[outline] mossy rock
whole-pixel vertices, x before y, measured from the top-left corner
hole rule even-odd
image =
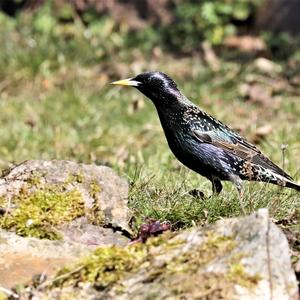
[[[297,281],[291,266],[288,244],[284,235],[279,228],[270,221],[266,210],[262,210],[257,213],[244,218],[223,220],[206,228],[195,228],[176,233],[166,233],[159,237],[149,239],[145,244],[135,244],[122,248],[116,247],[100,248],[78,262],[59,271],[56,276],[44,284],[44,289],[37,292],[40,299],[63,299],[72,292],[73,299],[167,299],[269,299],[272,292],[273,299],[291,299],[298,292]]]
[[[128,224],[129,210],[127,206],[128,186],[127,182],[118,176],[110,168],[102,166],[78,164],[74,162],[64,161],[27,161],[3,173],[6,175],[0,179],[0,207],[5,213],[0,216],[0,227],[6,229],[13,230],[21,236],[29,236],[41,238],[58,239],[62,237],[61,228],[67,229],[68,225],[78,218],[85,218],[87,224],[104,227],[110,227],[130,232]]]

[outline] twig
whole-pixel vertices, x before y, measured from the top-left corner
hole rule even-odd
[[[1,286],[0,287],[0,291],[1,291],[8,295],[18,299],[19,297],[19,295],[10,290],[5,288]]]
[[[84,268],[84,266],[81,266],[76,269],[67,273],[63,274],[45,282],[38,286],[38,289],[41,289],[50,285],[57,281],[62,280],[60,279],[65,279],[78,272]]]
[[[266,236],[266,240],[267,256],[268,271],[269,277],[269,282],[270,296],[270,300],[273,300],[273,288],[272,275],[271,262],[270,245],[270,238],[269,234],[270,230],[270,221],[268,218],[268,223]]]
[[[284,144],[281,145],[282,157],[282,168],[284,171],[285,167],[285,152],[287,148],[288,145]]]

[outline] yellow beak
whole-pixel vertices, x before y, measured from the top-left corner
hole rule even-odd
[[[110,84],[115,85],[128,86],[132,86],[137,87],[140,83],[140,82],[133,80],[131,79],[133,78],[126,78],[128,79],[118,80],[120,81],[115,81]]]

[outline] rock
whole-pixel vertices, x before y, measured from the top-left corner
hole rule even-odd
[[[93,225],[88,223],[87,219],[84,216],[73,221],[61,229],[64,234],[64,240],[70,241],[74,241],[80,243],[88,245],[115,245],[124,246],[128,243],[128,239],[120,233],[122,232],[115,231],[111,228],[104,228],[99,226]]]
[[[82,209],[82,214],[74,211],[71,216],[65,216],[72,220],[73,215],[84,216],[93,224],[108,226],[130,232],[128,224],[129,214],[129,210],[127,206],[128,186],[127,182],[115,174],[113,170],[105,166],[101,166],[81,164],[69,161],[60,161],[56,160],[50,161],[31,160],[23,163],[7,171],[4,177],[0,181],[0,199],[4,197],[6,201],[0,205],[10,212],[14,213],[14,205],[17,206],[12,199],[17,198],[22,205],[22,198],[29,198],[31,193],[38,191],[40,198],[56,193],[63,200],[66,195],[72,200],[75,197],[78,202],[75,208]],[[31,226],[34,220],[28,219],[28,226]],[[40,190],[47,193],[46,196],[40,193]],[[24,190],[26,194],[24,197]]]
[[[42,240],[34,238],[24,238],[19,236],[14,233],[0,230],[0,286],[7,288],[13,287],[14,285],[28,282],[34,275],[43,273],[47,275],[53,274],[53,272],[67,264],[71,263],[82,256],[87,254],[96,247],[89,247],[77,243],[62,241],[52,241],[44,239]]]
[[[76,265],[68,269],[66,273],[60,273],[60,283],[59,287],[49,284],[45,284],[43,288],[36,289],[32,287],[30,292],[22,293],[23,300],[33,296],[37,299],[63,299],[71,296],[72,299],[226,299],[232,300],[237,299],[270,299],[274,300],[297,299],[298,292],[297,283],[291,264],[287,240],[281,230],[269,220],[267,209],[262,209],[252,215],[241,218],[222,220],[206,228],[195,228],[176,233],[167,233],[157,238],[149,239],[147,243],[143,245],[136,244],[122,248],[98,249],[90,259],[94,264],[95,269],[91,269],[91,261],[88,267],[81,264],[81,269]],[[85,282],[80,278],[89,278],[89,283]],[[87,270],[95,276],[89,277]],[[96,290],[92,285],[100,287]]]
[[[117,235],[119,235],[118,245],[126,245],[129,241],[117,233],[113,233],[112,229],[96,228],[97,226],[86,224],[82,229],[87,229],[87,232],[81,232],[80,239],[77,243],[72,241],[52,241],[45,239],[27,238],[21,237],[12,232],[0,230],[0,286],[7,288],[11,288],[17,284],[24,284],[29,282],[34,275],[41,274],[48,276],[55,273],[58,269],[75,261],[86,255],[100,244],[103,245],[116,244]],[[73,234],[77,233],[74,230]]]
[[[10,231],[0,230],[0,286],[10,287],[18,283],[23,283],[29,280],[34,274],[41,273],[48,275],[55,269],[69,263],[98,246],[109,245],[125,246],[129,240],[122,232],[130,231],[128,225],[129,211],[127,205],[128,185],[126,181],[116,175],[114,171],[107,167],[102,166],[79,164],[67,161],[42,161],[34,160],[25,162],[7,171],[5,175],[0,179],[0,228]],[[43,238],[43,240],[36,239],[31,237]]]

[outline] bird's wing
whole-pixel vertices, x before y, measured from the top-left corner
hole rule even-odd
[[[288,179],[292,180],[292,178],[279,167],[261,153],[259,149],[240,136],[236,133],[232,131],[228,128],[232,134],[230,136],[220,129],[212,131],[205,131],[198,129],[192,129],[192,133],[195,138],[199,141],[203,143],[209,143],[223,150],[227,153],[233,154],[235,156],[239,157],[244,160],[271,170],[277,174],[284,176]]]

